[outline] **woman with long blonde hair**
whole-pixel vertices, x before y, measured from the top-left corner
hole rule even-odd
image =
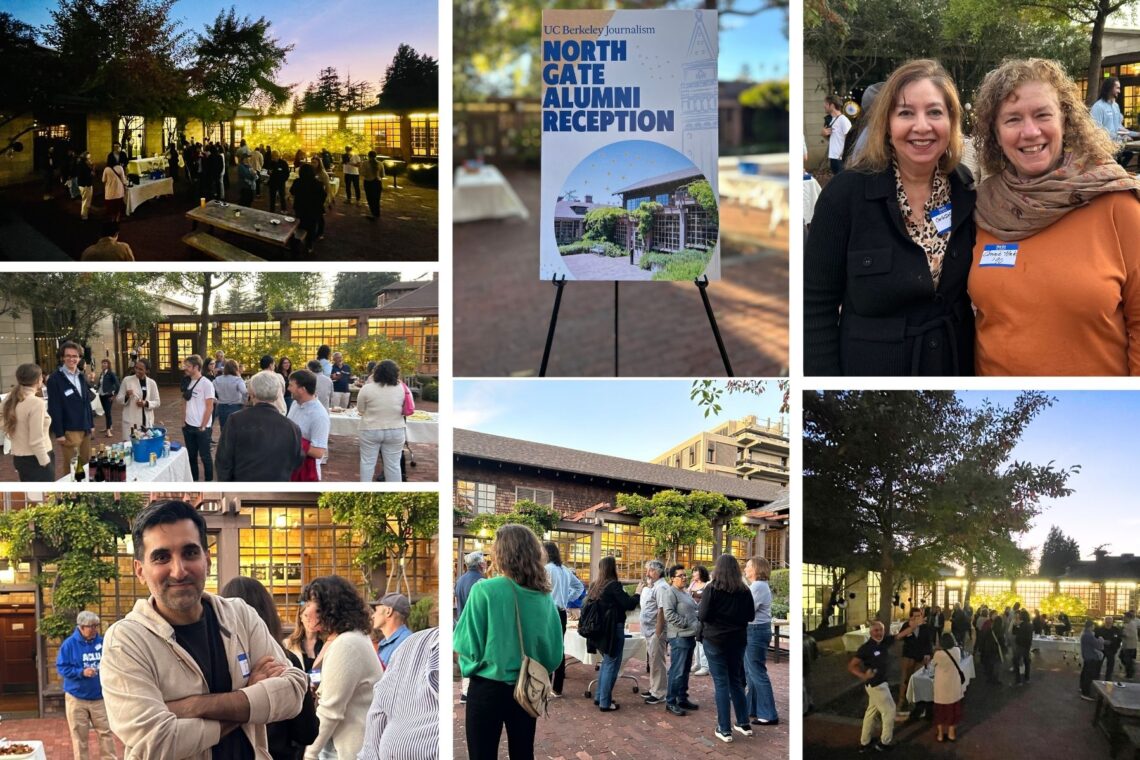
[[[42,369],[32,362],[18,365],[16,372],[16,384],[3,403],[0,412],[4,429],[10,441],[14,465],[21,481],[55,481],[54,453],[50,429],[51,419],[47,411],[47,404],[41,393],[43,382]]]

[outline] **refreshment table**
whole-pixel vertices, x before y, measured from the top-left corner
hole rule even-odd
[[[25,754],[3,756],[15,760],[47,760],[47,757],[43,742],[37,740],[17,739],[6,739],[3,746],[20,745],[25,745],[31,747],[32,752]]]
[[[161,170],[165,171],[169,165],[169,160],[164,156],[159,157],[143,158],[137,158],[129,160],[126,168],[127,174],[136,174],[141,175],[149,171]]]
[[[869,628],[865,626],[857,630],[849,632],[843,635],[845,651],[850,652],[855,652],[865,643],[870,640]],[[892,622],[890,628],[891,635],[896,634],[901,630],[902,622]]]
[[[193,482],[189,464],[189,457],[184,447],[177,451],[171,451],[169,456],[159,457],[154,465],[147,463],[137,463],[132,460],[127,463],[126,482]],[[61,483],[68,482],[74,482],[74,473],[70,474],[56,481]],[[83,482],[95,482],[86,480]]]
[[[529,218],[529,213],[517,194],[497,168],[489,165],[484,165],[473,171],[462,166],[456,169],[454,184],[453,207],[453,221],[457,223],[510,217]]]
[[[912,704],[920,702],[932,702],[934,690],[934,674],[935,668],[932,664],[920,669],[913,674],[908,685],[906,696],[907,700]],[[962,689],[965,690],[976,676],[974,662],[972,656],[966,654],[958,665],[966,679]],[[957,677],[956,671],[953,677]]]
[[[426,415],[428,419],[410,417],[406,419],[406,443],[425,443],[438,444],[439,436],[439,413],[417,412],[415,416]],[[345,411],[337,412],[330,412],[330,435],[344,435],[359,436],[361,418],[354,407]]]
[[[174,185],[172,177],[154,180],[141,180],[139,185],[128,186],[126,194],[127,215],[131,215],[143,202],[155,197],[174,194]]]

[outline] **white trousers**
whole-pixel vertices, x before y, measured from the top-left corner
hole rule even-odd
[[[871,743],[873,738],[876,719],[881,721],[881,729],[880,742],[885,745],[890,745],[893,740],[893,736],[896,708],[888,683],[884,682],[873,687],[865,685],[865,691],[869,700],[862,726],[861,745],[865,746]]]

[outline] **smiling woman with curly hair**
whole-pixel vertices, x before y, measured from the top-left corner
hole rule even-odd
[[[363,744],[365,721],[372,697],[373,686],[382,676],[383,671],[375,649],[368,635],[371,625],[367,606],[354,586],[340,576],[325,576],[313,580],[302,592],[301,600],[305,605],[302,614],[311,626],[325,634],[325,644],[313,666],[312,679],[317,691],[320,734],[305,752],[306,760],[316,760],[322,748],[332,741],[339,759],[356,758]]]
[[[1114,142],[1092,119],[1074,82],[1055,60],[1010,60],[985,76],[975,103],[975,143],[987,177],[978,189],[975,217],[978,229],[968,287],[976,312],[975,366],[978,375],[1140,375],[1140,244],[1135,233],[1140,227],[1140,182],[1116,163]]]

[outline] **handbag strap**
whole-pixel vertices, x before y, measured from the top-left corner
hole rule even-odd
[[[512,585],[512,589],[515,599],[515,603],[516,623],[520,649],[522,657],[524,658],[528,656],[525,650],[525,646],[521,626],[521,619],[519,609],[519,598],[513,581],[511,581]]]
[[[964,674],[960,667],[955,659],[949,651],[950,650],[942,650],[954,665],[963,683],[965,682]]]

